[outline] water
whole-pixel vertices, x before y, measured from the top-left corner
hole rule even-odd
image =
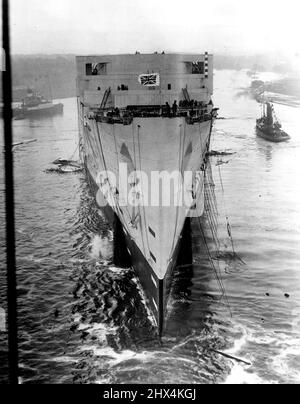
[[[115,267],[111,262],[113,237],[112,232],[90,194],[83,174],[48,174],[44,172],[50,162],[59,157],[70,157],[76,149],[77,133],[76,103],[74,99],[63,100],[65,107],[64,116],[38,120],[14,121],[14,141],[37,138],[37,142],[19,146],[15,150],[18,287],[21,378],[22,383],[294,383],[300,382],[300,280],[299,263],[300,219],[299,215],[300,185],[298,179],[300,155],[299,109],[281,105],[275,106],[284,128],[293,138],[286,144],[272,144],[255,137],[254,124],[261,108],[242,91],[250,83],[245,72],[218,71],[215,75],[215,104],[220,107],[220,115],[226,119],[216,121],[212,144],[214,150],[230,150],[236,154],[211,159],[219,212],[219,233],[222,257],[219,262],[230,309],[221,295],[214,273],[208,263],[197,223],[193,225],[194,270],[176,271],[166,330],[161,344],[157,341],[155,328],[144,301],[143,295],[133,271]],[[0,306],[5,307],[4,229],[2,224],[0,231]],[[5,383],[6,333],[0,332],[0,381]],[[230,221],[236,251],[246,265],[230,255],[231,245],[226,230],[225,215]],[[251,366],[229,360],[215,353],[211,349],[222,350],[251,362]],[[2,175],[0,185],[1,204],[0,208],[1,224],[4,217]]]

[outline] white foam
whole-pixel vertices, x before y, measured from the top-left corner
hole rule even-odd
[[[68,260],[70,261],[68,262],[78,264],[83,264],[89,262],[89,260],[85,259],[76,258],[72,258]]]
[[[225,384],[263,384],[263,380],[260,377],[253,373],[246,371],[245,367],[249,368],[249,365],[244,365],[237,363],[232,360],[233,364],[231,371],[224,383]],[[238,332],[242,332],[241,338],[235,340],[233,347],[228,349],[224,351],[224,353],[235,356],[239,353],[246,344],[250,335],[246,328],[241,325],[235,327]]]
[[[223,384],[264,384],[265,382],[257,375],[253,373],[251,373],[245,370],[243,366],[239,364],[234,364],[229,375],[226,380]]]
[[[273,381],[265,380],[253,372],[254,370],[253,366],[249,368],[245,365],[238,363],[234,363],[230,373],[225,382],[225,384],[255,384],[278,383],[277,376],[284,377],[290,383],[300,383],[300,370],[292,368],[288,361],[289,355],[298,356],[299,358],[300,348],[300,338],[292,336],[290,337],[284,332],[275,334],[262,334],[261,329],[260,331],[250,330],[243,327],[239,326],[236,328],[242,330],[242,337],[236,340],[233,347],[223,352],[238,356],[238,354],[247,343],[252,343],[273,346],[279,353],[273,357],[270,364],[266,364],[273,375]]]
[[[132,269],[130,268],[122,268],[110,266],[109,265],[108,270],[111,272],[118,274],[124,274],[130,271]]]
[[[90,254],[91,258],[96,259],[100,257],[104,259],[105,260],[111,260],[113,256],[113,244],[110,236],[108,237],[102,237],[99,235],[95,235],[92,240],[90,246],[91,247]]]
[[[51,362],[71,363],[78,362],[78,360],[73,358],[74,357],[66,356],[61,356],[59,357],[55,357],[47,360]]]
[[[246,328],[240,325],[238,327],[238,331],[241,331],[242,333],[242,334],[241,338],[234,341],[234,343],[233,347],[228,349],[225,351],[224,352],[228,354],[235,355],[242,349],[242,347],[246,345],[247,341],[249,338],[249,334],[246,329]]]
[[[107,343],[107,334],[111,334],[115,335],[117,331],[117,327],[114,327],[108,326],[102,323],[98,323],[88,324],[80,323],[77,330],[86,332],[90,335],[92,335],[96,337],[99,344],[100,343],[106,345]],[[82,350],[89,350],[91,349],[88,345],[87,347]]]
[[[95,356],[100,357],[104,357],[108,358],[110,366],[115,366],[121,363],[134,359],[141,362],[146,362],[154,357],[158,354],[157,352],[145,351],[139,353],[129,350],[124,350],[120,352],[117,352],[112,348],[108,346],[100,348],[96,346],[89,346],[81,349],[84,351],[92,351]]]
[[[249,342],[253,342],[257,344],[272,345],[270,344],[275,345],[278,343],[277,339],[272,336],[264,335],[266,336],[250,335],[249,334],[248,340]]]
[[[280,354],[274,357],[272,363],[272,367],[275,372],[280,375],[288,378],[290,382],[296,383],[300,383],[300,370],[291,368],[288,362],[288,356],[291,355],[299,357],[299,364],[300,362],[300,339],[291,339],[289,340],[285,340],[285,342],[282,346]]]

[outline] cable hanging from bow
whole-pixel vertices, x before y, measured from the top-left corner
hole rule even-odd
[[[215,252],[218,257],[220,244],[219,242],[217,229],[218,225],[217,215],[218,215],[214,190],[214,186],[211,168],[210,163],[208,160],[204,173],[204,196],[205,194],[204,205],[205,218],[211,233],[213,242],[217,251]],[[201,221],[200,217],[198,217],[198,223],[201,237],[204,243],[205,248],[207,255],[209,263],[213,271],[221,293],[220,301],[224,298],[229,311],[231,318],[232,316],[230,305],[222,278],[221,270],[219,261],[215,259],[211,252],[209,244],[204,227]]]
[[[233,256],[237,258],[239,261],[245,265],[247,265],[246,264],[238,254],[236,253],[231,228],[225,202],[224,192],[224,188],[222,179],[220,166],[218,166],[219,177],[222,191],[223,204],[225,209],[225,213],[226,225],[227,233],[229,237],[231,244]]]

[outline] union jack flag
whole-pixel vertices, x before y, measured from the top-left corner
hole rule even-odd
[[[150,74],[141,74],[138,79],[140,84],[144,86],[159,86],[160,82],[160,78],[159,73],[152,73]]]

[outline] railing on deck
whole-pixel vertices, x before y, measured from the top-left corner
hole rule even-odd
[[[128,125],[132,123],[133,118],[172,118],[185,117],[187,124],[193,124],[198,122],[202,122],[210,120],[216,116],[217,112],[217,108],[212,108],[212,104],[204,105],[198,104],[191,106],[180,103],[180,106],[175,109],[165,106],[153,105],[147,106],[128,106],[125,108],[114,108],[106,109],[94,108],[90,114],[88,119],[94,119],[98,122],[102,122],[112,124],[121,124]]]

